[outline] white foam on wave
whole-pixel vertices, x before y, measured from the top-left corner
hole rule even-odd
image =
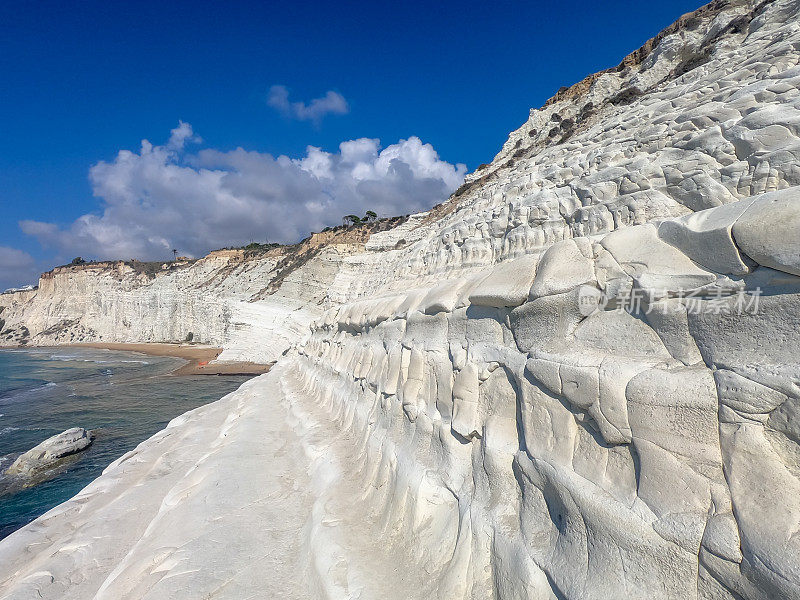
[[[58,384],[54,382],[47,382],[47,383],[33,388],[17,391],[7,396],[0,396],[0,402],[5,402],[23,399],[38,392],[57,386]]]
[[[62,354],[49,355],[48,360],[62,361],[89,362],[99,364],[109,364],[124,363],[148,365],[151,363],[147,360],[135,359],[120,359],[108,360],[84,357],[79,355]]]

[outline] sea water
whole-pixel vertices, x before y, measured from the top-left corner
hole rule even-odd
[[[173,418],[189,410],[218,399],[240,386],[248,377],[176,376],[168,374],[185,362],[176,358],[146,356],[138,353],[78,348],[33,348],[0,350],[0,473],[10,466],[16,457],[48,438],[72,427],[82,427],[95,433],[94,443],[54,479],[11,494],[0,495],[0,539],[8,535],[58,504],[73,496],[94,479],[113,461],[165,426]]]

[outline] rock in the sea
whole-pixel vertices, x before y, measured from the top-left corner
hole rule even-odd
[[[94,438],[92,433],[83,428],[75,427],[47,439],[18,457],[6,471],[6,475],[15,476],[31,480],[37,480],[42,473],[57,466],[62,459],[82,451],[90,446]]]

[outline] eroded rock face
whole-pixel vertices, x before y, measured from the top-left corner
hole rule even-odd
[[[800,342],[800,323],[796,319],[800,278],[792,274],[770,232],[781,229],[788,215],[800,214],[800,196],[787,189],[780,212],[760,212],[757,229],[744,220],[760,261],[785,269],[782,275],[740,250],[730,236],[751,207],[771,201],[768,195],[708,210],[696,217],[630,227],[599,237],[559,243],[508,281],[513,287],[524,277],[531,281],[529,297],[520,305],[517,295],[486,297],[485,283],[517,260],[448,286],[441,282],[424,297],[451,297],[450,301],[414,306],[403,293],[332,309],[313,325],[313,336],[290,356],[301,394],[315,399],[339,418],[343,426],[363,434],[366,463],[391,466],[389,480],[402,474],[403,487],[376,492],[388,475],[379,468],[365,505],[377,513],[422,512],[444,525],[435,538],[455,545],[454,556],[436,567],[454,573],[462,560],[492,567],[467,569],[463,588],[442,586],[438,597],[490,598],[499,588],[511,597],[550,598],[800,598],[800,552],[795,533],[799,516],[796,426],[789,424],[800,402],[800,367],[789,345]],[[588,312],[579,302],[587,287],[605,300]],[[433,501],[449,492],[458,500],[453,506]],[[425,519],[405,522],[415,536]],[[506,572],[498,566],[510,560],[516,566]]]
[[[742,251],[760,264],[782,271],[800,276],[800,215],[796,206],[798,191],[792,189],[764,195],[754,200],[734,223],[732,230],[735,241]]]
[[[56,467],[61,460],[84,450],[90,446],[94,438],[92,433],[82,428],[75,427],[51,437],[19,456],[4,473],[5,475],[20,478],[26,486],[38,483],[45,476],[47,471]]]
[[[800,599],[800,350],[800,275],[798,268],[800,197],[800,1],[716,2],[685,18],[614,71],[599,74],[533,112],[489,167],[483,168],[445,205],[371,238],[361,248],[313,259],[281,297],[288,307],[299,301],[311,327],[291,336],[291,348],[271,372],[219,405],[200,411],[170,432],[171,459],[185,474],[152,471],[167,433],[141,446],[136,469],[161,496],[149,501],[152,522],[136,522],[147,543],[129,537],[121,549],[96,542],[104,560],[74,559],[87,573],[82,597],[161,598],[198,570],[202,551],[214,556],[217,513],[202,513],[207,492],[228,526],[243,523],[235,573],[259,571],[241,556],[264,544],[247,508],[271,506],[252,485],[258,432],[242,415],[256,415],[272,429],[279,416],[263,414],[274,395],[286,403],[294,433],[312,438],[313,451],[300,444],[281,448],[281,457],[307,456],[311,466],[296,477],[322,477],[308,529],[324,537],[345,522],[348,530],[327,555],[308,558],[322,585],[318,597],[570,599]],[[30,589],[70,598],[62,573],[70,573],[72,556],[42,556],[36,530],[26,529],[12,542],[37,559],[0,572],[8,591]],[[94,488],[114,490],[117,504],[102,505],[103,518],[123,522],[129,487],[140,481],[119,462]],[[111,524],[85,515],[77,529],[51,516],[48,522],[68,554]],[[280,334],[281,303],[263,309],[256,298],[248,318],[256,325],[266,322],[258,311],[274,311],[265,336],[229,347],[243,356]],[[225,595],[225,582],[208,569],[192,591]],[[248,271],[233,269],[211,277],[233,295]],[[263,596],[256,576],[238,582],[228,597]],[[225,489],[243,488],[242,505],[221,496],[215,477],[225,477]],[[193,455],[182,456],[176,435],[184,435]],[[186,533],[198,510],[204,519],[196,532]],[[214,456],[231,466],[220,476]],[[313,301],[302,295],[304,284],[314,290]],[[335,454],[344,469],[329,467]],[[139,327],[152,325],[143,312]],[[49,584],[41,573],[58,573]]]
[[[165,263],[149,273],[140,270],[142,263],[110,262],[58,268],[42,275],[37,291],[0,294],[3,324],[0,328],[0,345],[47,345],[88,342],[184,342],[190,334],[193,341],[223,347],[222,360],[237,360],[267,363],[273,361],[307,331],[308,323],[320,313],[320,304],[345,258],[364,246],[344,237],[343,241],[315,247],[309,241],[299,249],[312,255],[308,261],[290,261],[281,249],[255,256],[239,251],[219,251],[192,263]]]
[[[439,234],[423,237],[397,259],[399,281],[387,281],[375,299],[332,309],[312,325],[313,335],[293,356],[302,391],[333,411],[344,427],[363,433],[368,464],[397,466],[375,470],[374,489],[397,477],[394,489],[369,492],[367,505],[379,514],[420,511],[442,526],[435,537],[455,546],[442,568],[465,579],[442,584],[438,597],[623,598],[800,598],[800,548],[795,543],[800,504],[796,497],[798,438],[793,422],[800,399],[800,278],[797,271],[800,204],[798,172],[800,97],[798,2],[773,2],[760,6],[732,2],[708,24],[677,35],[645,62],[653,67],[685,42],[715,35],[739,15],[747,15],[743,29],[714,41],[706,62],[684,74],[651,87],[627,105],[606,106],[608,94],[626,75],[605,74],[570,104],[556,102],[533,114],[491,166],[478,173],[452,210],[437,223]],[[564,119],[590,99],[598,108],[593,117],[566,140],[527,150],[529,131],[556,112]],[[404,288],[413,278],[420,306]],[[531,290],[521,302],[518,287],[529,281]],[[643,83],[653,73],[627,74]],[[451,493],[455,504],[438,501]]]

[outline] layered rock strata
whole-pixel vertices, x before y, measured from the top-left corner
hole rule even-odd
[[[229,351],[247,355],[281,334],[287,349],[275,368],[220,403],[188,415],[138,449],[135,462],[120,461],[80,496],[0,544],[0,589],[13,598],[33,590],[43,597],[178,598],[189,580],[195,598],[277,595],[282,574],[271,580],[261,567],[276,548],[276,517],[285,506],[287,529],[306,527],[306,545],[281,563],[308,567],[313,587],[287,591],[284,597],[597,599],[601,598],[800,599],[800,425],[800,1],[715,2],[684,18],[615,68],[560,92],[513,134],[493,163],[478,170],[448,202],[371,238],[324,264],[321,252],[303,264],[316,295],[310,301],[273,274],[248,288],[254,308],[267,295],[304,312],[308,326],[283,334],[254,310],[247,344],[226,336]],[[127,519],[128,490],[153,492],[129,537],[112,547],[104,532]],[[235,531],[227,541],[232,572],[218,558],[218,520]],[[6,309],[21,328],[37,301],[28,300]],[[293,492],[275,493],[274,467]],[[242,280],[220,275],[235,295]],[[160,448],[175,459],[162,472]],[[73,597],[68,579],[87,582]],[[113,489],[108,506],[96,489]],[[279,287],[284,296],[254,292]]]
[[[313,325],[313,336],[291,354],[303,394],[314,398],[362,436],[371,499],[383,514],[404,515],[436,565],[453,577],[439,597],[620,598],[800,597],[796,527],[800,512],[797,464],[800,424],[795,417],[800,401],[800,369],[794,360],[800,329],[800,278],[790,273],[800,267],[798,255],[779,264],[799,237],[778,235],[782,227],[800,232],[800,195],[787,189],[676,219],[625,228],[595,239],[577,238],[555,243],[540,257],[525,256],[446,285],[362,301],[329,311]],[[738,247],[739,238],[764,251],[758,263]]]
[[[216,251],[199,260],[168,263],[106,262],[60,267],[42,275],[37,290],[0,294],[0,345],[50,345],[87,342],[183,342],[187,340],[224,347],[219,360],[270,363],[307,331],[308,323],[322,311],[327,291],[347,256],[362,249],[370,228],[379,230],[386,222],[355,230],[316,234],[301,244],[260,252],[237,250]]]

